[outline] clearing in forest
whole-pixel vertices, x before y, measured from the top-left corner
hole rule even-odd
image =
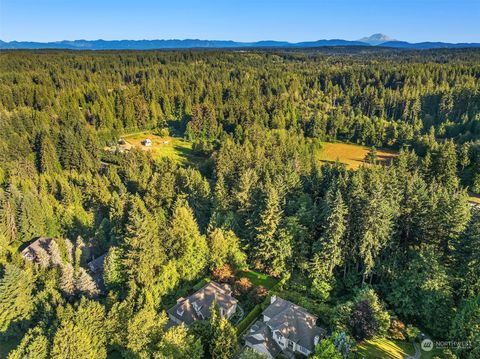
[[[141,132],[132,134],[127,134],[121,137],[127,144],[145,151],[151,152],[153,157],[156,158],[167,157],[173,160],[185,163],[188,161],[194,160],[197,156],[194,155],[192,148],[192,143],[178,137],[170,137],[172,136],[162,137],[150,131]],[[148,139],[152,142],[147,146],[144,145],[144,141]]]
[[[357,169],[360,165],[365,164],[364,160],[370,149],[369,147],[359,145],[344,143],[338,143],[322,142],[322,148],[319,153],[319,159],[323,162],[334,162],[338,160],[340,162],[346,164],[348,169]],[[393,158],[397,156],[397,153],[393,151],[377,149],[377,160],[381,163],[388,164]]]

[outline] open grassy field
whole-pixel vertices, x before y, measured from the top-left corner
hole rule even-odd
[[[279,282],[279,279],[264,274],[249,270],[250,271],[242,271],[237,274],[237,278],[245,277],[249,279],[254,286],[258,286],[261,285],[267,288],[267,289],[271,289],[276,284]]]
[[[357,345],[354,351],[354,357],[372,359],[402,359],[415,354],[415,350],[413,344],[403,341],[394,341],[386,339],[373,339],[371,340],[367,340]]]
[[[167,157],[179,162],[186,163],[187,161],[198,160],[197,156],[195,156],[192,150],[192,143],[189,142],[181,138],[175,137],[161,137],[149,131],[145,131],[133,134],[127,134],[121,137],[126,141],[128,145],[142,149],[142,150],[151,152],[154,158]],[[148,147],[143,145],[141,142],[148,138],[152,141],[152,146]]]
[[[360,165],[365,164],[364,159],[369,151],[369,147],[354,144],[322,142],[322,148],[318,154],[318,157],[321,162],[334,162],[338,160],[340,162],[346,164],[348,169],[357,169]],[[394,151],[377,149],[378,162],[385,164],[388,164],[398,154]],[[480,195],[475,195],[470,193],[469,201],[473,204],[480,205]]]
[[[348,169],[355,169],[366,162],[363,161],[369,151],[369,147],[345,143],[338,143],[322,142],[322,148],[318,155],[321,162],[333,162],[338,161],[346,164]],[[380,163],[390,163],[388,162],[398,154],[393,151],[377,149],[377,155]]]

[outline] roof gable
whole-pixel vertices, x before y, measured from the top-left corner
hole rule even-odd
[[[227,285],[222,285],[216,282],[212,281],[185,299],[179,300],[176,305],[168,310],[168,313],[178,318],[187,324],[193,323],[193,321],[201,319],[208,319],[210,316],[210,308],[213,302],[216,302],[219,309],[225,313],[238,303],[238,300],[231,296],[231,288]]]
[[[293,303],[281,298],[276,298],[274,302],[263,312],[263,315],[269,318],[267,325],[274,331],[278,331],[286,338],[312,351],[314,348],[314,341],[316,336],[324,336],[326,332],[325,329],[321,328],[316,325],[317,318],[308,312],[303,308]]]

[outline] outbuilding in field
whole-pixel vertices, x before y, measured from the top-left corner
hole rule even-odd
[[[151,140],[147,138],[148,139],[143,140],[142,143],[144,146],[148,147],[152,146],[152,142]]]

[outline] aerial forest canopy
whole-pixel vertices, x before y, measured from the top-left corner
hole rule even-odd
[[[242,295],[247,279],[235,275],[253,270],[281,283],[270,291],[309,309],[331,333],[342,333],[358,342],[377,337],[406,337],[418,327],[434,339],[468,342],[472,344],[442,353],[445,357],[480,358],[480,210],[469,201],[480,193],[480,49],[411,51],[357,48],[327,48],[306,50],[86,52],[66,51],[2,51],[0,60],[0,357],[17,358],[232,358],[238,348],[235,324],[213,315],[210,321],[188,328],[168,325],[166,310],[203,278],[228,279]],[[163,144],[180,139],[191,146],[178,152],[186,161],[170,156],[156,156],[146,148],[118,149],[124,136],[145,132],[163,139]],[[339,141],[372,147],[364,165],[352,170],[334,159],[328,162],[318,160],[324,143]],[[245,294],[245,313],[265,299],[264,287]],[[382,162],[374,148],[388,149],[399,154],[388,165]],[[103,271],[98,275],[95,258],[104,257]],[[35,250],[36,261],[26,259],[26,250]],[[398,323],[411,330],[397,330]]]

